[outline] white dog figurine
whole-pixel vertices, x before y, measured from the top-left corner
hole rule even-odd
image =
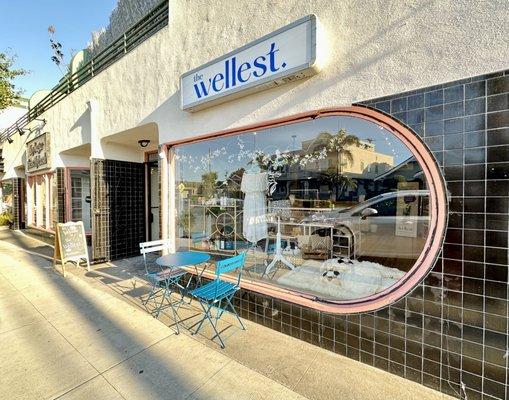
[[[352,263],[351,259],[344,257],[339,258],[327,260],[321,265],[324,270],[322,276],[330,281],[335,278],[339,277],[340,273],[346,271]]]

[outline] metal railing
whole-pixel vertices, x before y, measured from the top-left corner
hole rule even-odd
[[[169,13],[168,0],[164,0],[118,38],[104,49],[82,65],[76,72],[64,76],[56,86],[52,88],[51,92],[19,119],[11,126],[2,132],[0,136],[0,144],[18,132],[18,129],[22,130],[32,121],[48,110],[96,75],[118,60],[145,40],[167,25]]]

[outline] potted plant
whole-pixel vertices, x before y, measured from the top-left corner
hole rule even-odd
[[[11,212],[9,211],[4,211],[4,212],[0,214],[0,227],[4,228],[2,229],[7,229],[11,227],[13,223],[13,217]]]

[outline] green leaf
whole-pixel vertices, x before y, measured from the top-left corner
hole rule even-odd
[[[0,110],[4,109],[17,103],[21,96],[22,92],[21,90],[17,90],[12,81],[15,77],[26,75],[28,71],[21,69],[12,68],[15,61],[15,57],[7,55],[7,54],[0,52]]]

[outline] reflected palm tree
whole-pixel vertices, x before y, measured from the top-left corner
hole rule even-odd
[[[354,148],[363,146],[360,140],[356,135],[348,134],[345,129],[341,129],[334,135],[327,132],[323,132],[318,136],[327,137],[328,135],[328,141],[324,146],[327,150],[328,153],[336,154],[336,168],[330,168],[321,174],[321,180],[327,183],[333,187],[336,193],[336,200],[341,198],[346,190],[350,187],[355,189],[357,185],[355,180],[343,174],[343,165],[344,159],[348,165],[348,163],[353,164],[354,160],[354,154],[352,150]]]
[[[320,174],[319,178],[321,182],[325,183],[334,188],[336,192],[336,200],[340,199],[348,188],[356,189],[357,185],[356,180],[349,177],[340,173],[337,169],[331,168]]]

